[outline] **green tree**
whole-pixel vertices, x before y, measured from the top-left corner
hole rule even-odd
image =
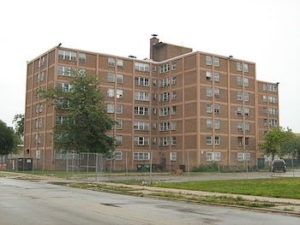
[[[20,140],[19,139],[17,135],[14,132],[13,128],[7,126],[4,122],[0,120],[0,155],[7,155],[16,151],[17,151],[17,145],[18,145]]]
[[[71,150],[79,152],[92,152],[105,153],[114,149],[114,139],[111,137],[106,135],[106,131],[112,129],[114,122],[108,115],[103,101],[103,97],[100,91],[99,84],[96,79],[96,76],[83,73],[77,70],[72,70],[72,79],[69,86],[63,85],[58,85],[54,88],[46,90],[40,90],[39,93],[54,104],[56,109],[56,125],[54,129],[54,142],[56,150]]]
[[[14,117],[13,122],[15,125],[15,130],[16,134],[20,137],[24,137],[24,114],[16,114]]]
[[[294,136],[292,139],[286,142],[282,145],[282,149],[285,154],[292,154],[294,158],[295,157],[298,155],[298,158],[300,158],[300,137],[298,136]]]
[[[283,145],[291,140],[295,137],[294,133],[289,129],[285,130],[284,128],[280,127],[275,127],[268,131],[267,133],[265,137],[264,136],[264,141],[260,146],[265,152],[267,155],[271,155],[273,160],[275,155],[283,156],[285,153],[282,149]]]

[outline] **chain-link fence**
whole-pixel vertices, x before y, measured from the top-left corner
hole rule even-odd
[[[215,172],[220,175],[231,172],[245,172],[243,176],[248,178],[250,172],[260,171],[271,174],[270,169],[271,161],[266,161],[262,158],[256,162],[250,161],[239,161],[237,165],[225,166],[219,161],[202,162],[198,167],[191,167],[188,165],[195,164],[196,156],[185,152],[183,160],[168,160],[167,155],[154,155],[152,160],[152,152],[148,155],[143,154],[141,157],[150,156],[145,160],[137,160],[136,156],[130,152],[125,152],[121,155],[119,154],[105,155],[97,153],[78,153],[72,152],[62,153],[56,152],[53,154],[47,151],[37,151],[32,156],[27,158],[14,156],[0,157],[0,166],[8,170],[21,171],[30,171],[35,174],[48,174],[70,179],[76,178],[92,180],[110,180],[114,174],[115,179],[122,179],[128,175],[134,175],[127,179],[132,179],[135,175],[139,176],[142,174],[129,174],[129,172],[138,172],[143,173],[144,177],[148,176],[152,179],[153,174],[160,175],[160,173],[165,173],[173,175],[193,175],[193,172]],[[300,171],[296,170],[300,167],[300,160],[287,159],[286,161],[288,174],[293,172],[292,176],[297,175]]]

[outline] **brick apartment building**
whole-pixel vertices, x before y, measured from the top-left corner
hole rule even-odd
[[[162,42],[156,37],[151,37],[150,42],[150,59],[140,60],[133,57],[122,57],[85,51],[57,46],[29,62],[27,66],[26,105],[25,120],[25,139],[24,150],[25,155],[38,159],[43,155],[43,168],[52,169],[56,153],[53,147],[52,131],[55,124],[63,122],[64,117],[55,112],[54,106],[49,104],[35,93],[38,88],[51,88],[58,84],[68,90],[70,78],[70,68],[84,69],[87,73],[95,74],[101,80],[100,84],[104,94],[107,111],[118,123],[109,134],[114,136],[118,144],[114,154],[114,169],[124,169],[125,162],[129,169],[135,170],[138,164],[149,164],[150,162],[161,165],[167,169],[176,168],[181,165],[191,168],[198,165],[214,162],[227,166],[242,166],[246,160],[248,165],[257,165],[257,159],[263,157],[263,153],[259,149],[258,145],[263,139],[264,134],[273,126],[278,126],[279,118],[278,93],[278,84],[260,81],[256,80],[256,63],[224,56],[201,52],[193,52],[192,49]]]

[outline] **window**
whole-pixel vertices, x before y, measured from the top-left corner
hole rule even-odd
[[[114,94],[115,90],[111,88],[110,87],[107,91],[107,97],[114,97]]]
[[[141,86],[149,86],[149,78],[141,77],[135,77],[135,84]]]
[[[213,111],[213,104],[211,103],[207,103],[206,106],[206,112],[208,113],[212,113]]]
[[[278,123],[276,119],[270,119],[269,121],[269,125],[272,127],[278,126]]]
[[[214,104],[214,110],[215,114],[219,114],[220,112],[220,104]]]
[[[38,63],[39,63],[38,67],[44,66],[46,62],[46,60],[45,56],[43,56],[39,59]]]
[[[168,131],[170,128],[170,123],[168,122],[163,122],[161,123],[160,124],[160,131]]]
[[[236,70],[238,71],[242,71],[243,68],[243,72],[249,72],[249,69],[248,64],[239,62],[236,62]]]
[[[220,161],[221,159],[221,152],[206,152],[206,161]]]
[[[220,74],[217,72],[206,71],[206,80],[208,81],[212,81],[219,82],[220,80]]]
[[[205,57],[206,63],[206,65],[212,65],[212,57],[211,56],[207,56]]]
[[[212,97],[212,91],[213,89],[209,87],[207,87],[206,90],[206,96],[208,97]]]
[[[144,107],[134,107],[135,116],[136,115],[148,115],[149,109],[150,108]]]
[[[212,145],[213,141],[213,136],[207,136],[206,139],[206,145]]]
[[[207,118],[206,123],[207,128],[213,128],[214,127],[216,129],[220,129],[220,120],[216,120],[208,119]]]
[[[123,136],[118,135],[114,137],[115,139],[115,143],[117,146],[122,145],[123,140]]]
[[[220,136],[214,136],[216,137],[212,136],[206,136],[206,145],[212,145],[214,143],[216,145],[220,145]]]
[[[237,160],[240,161],[249,161],[250,159],[250,153],[242,152],[238,152],[237,155]]]
[[[244,141],[245,142],[245,146],[248,146],[249,144],[249,137],[244,137],[246,138],[242,137],[237,137],[238,143],[239,146],[243,146]]]
[[[263,90],[266,91],[277,92],[277,85],[273,84],[263,84]]]
[[[45,71],[43,71],[37,74],[37,82],[39,83],[44,81],[45,77]]]
[[[213,65],[217,67],[221,66],[220,65],[220,61],[218,57],[207,56],[205,57],[206,63],[206,65],[212,65],[212,61],[213,63]]]
[[[248,64],[243,63],[243,71],[245,72],[249,72],[249,69]]]
[[[211,119],[207,119],[206,122],[206,127],[208,128],[212,128],[213,126],[213,120]]]
[[[249,99],[250,97],[248,92],[237,92],[237,100],[240,101],[249,101]]]
[[[176,70],[176,61],[172,61],[171,64],[171,70]]]
[[[215,97],[220,97],[220,89],[219,88],[215,88],[207,87],[206,90],[206,96],[208,97],[212,97],[213,92]]]
[[[123,75],[121,74],[117,74],[117,82],[118,84],[122,84],[123,82]]]
[[[277,115],[277,111],[279,111],[275,108],[266,108],[266,113],[270,115]]]
[[[177,159],[177,152],[170,152],[170,161],[176,161]]]
[[[62,124],[66,123],[69,119],[69,117],[63,116],[56,116],[56,124]]]
[[[140,137],[135,137],[135,145],[140,146],[147,146],[149,143],[149,138],[147,137],[142,137],[138,136]]]
[[[107,113],[112,113],[116,112],[116,114],[122,114],[123,112],[123,105],[116,104],[118,105],[111,104],[107,104]]]
[[[107,74],[107,82],[115,82],[115,74],[110,72],[108,73]]]
[[[136,62],[134,64],[135,66],[135,70],[143,72],[149,72],[149,64]]]
[[[171,143],[171,145],[176,145],[177,143],[177,137],[176,136],[172,136]]]
[[[107,113],[114,113],[114,104],[107,104]]]
[[[171,111],[171,115],[176,115],[177,107],[176,106],[172,106]]]
[[[170,80],[167,76],[167,78],[165,78],[161,80],[160,81],[160,87],[165,88],[163,87],[168,87],[170,84]]]
[[[57,82],[57,87],[61,89],[63,92],[67,92],[71,91],[72,87],[72,85],[68,83],[64,83],[60,82],[58,84]]]
[[[124,91],[121,89],[116,89],[116,98],[123,98],[124,94]]]
[[[277,98],[273,96],[268,96],[268,99],[269,103],[276,104],[277,102]]]
[[[242,71],[242,64],[240,62],[236,62],[236,70],[238,71]]]
[[[237,122],[237,127],[238,131],[244,131],[242,130],[249,131],[250,131],[250,123],[244,122],[246,123],[242,122]]]
[[[220,65],[220,63],[219,58],[215,57],[213,57],[213,62],[214,66],[219,67]]]
[[[176,91],[172,91],[172,100],[175,101],[177,97],[177,95]]]
[[[105,81],[112,83],[116,82],[114,81],[116,80],[118,84],[122,84],[123,82],[123,75],[121,74],[117,74],[110,72],[108,73],[107,74],[107,80]]]
[[[240,86],[249,87],[249,79],[247,78],[240,77],[236,77],[237,81],[237,86]]]
[[[166,64],[164,64],[160,66],[160,73],[164,73],[170,71],[170,64],[168,63]],[[176,66],[175,67],[176,69]]]
[[[113,158],[116,160],[122,160],[123,156],[122,158],[123,154],[122,151],[114,151],[113,154]]]
[[[133,157],[134,160],[137,160],[141,161],[146,160],[150,160],[150,152],[134,152]]]
[[[244,113],[245,116],[249,116],[250,114],[250,109],[248,107],[244,107],[241,106],[237,107],[236,113],[238,116],[242,116]]]
[[[37,145],[41,144],[42,140],[41,142],[42,137],[41,134],[35,134],[35,144]]]
[[[158,138],[154,137],[152,139],[152,144],[156,144],[157,143],[157,139]]]
[[[60,50],[58,52],[60,61],[61,60],[72,61],[76,61],[76,52],[74,52],[68,51]]]
[[[150,100],[149,95],[149,93],[148,92],[136,91],[135,94],[135,100],[142,101],[148,101]]]
[[[215,138],[215,145],[220,145],[220,138],[221,140],[220,136],[215,136],[214,140]]]
[[[262,98],[263,102],[267,102],[268,99],[266,95],[263,95]]]
[[[36,150],[35,158],[38,159],[40,159],[41,155],[41,150]]]
[[[135,121],[134,124],[134,130],[147,131],[149,130],[149,122],[139,121]]]
[[[170,108],[168,107],[162,107],[164,108],[160,108],[160,116],[168,116],[170,111]]]
[[[116,58],[108,58],[108,66],[113,67],[115,67],[116,62],[115,59]]]
[[[79,62],[82,63],[86,63],[87,62],[87,58],[85,53],[79,53]]]
[[[160,100],[161,102],[165,102],[169,101],[169,94],[170,96],[169,92],[165,92],[161,94],[160,95]]]
[[[39,113],[43,112],[44,106],[43,104],[37,104],[35,108],[35,112],[38,113]]]
[[[169,137],[161,137],[160,140],[160,146],[169,146]]]
[[[58,66],[58,75],[65,76],[72,76],[72,69],[71,67],[63,66]]]
[[[243,137],[237,137],[238,141],[238,145],[241,146],[243,146]]]
[[[123,120],[115,120],[115,128],[118,129],[123,129]]]
[[[116,108],[116,114],[122,114],[123,112],[123,105],[121,105],[117,104],[115,108]]]
[[[117,67],[123,67],[124,65],[124,61],[121,59],[117,59]]]
[[[177,76],[172,76],[171,79],[171,83],[173,86],[176,85],[177,81]]]
[[[41,118],[37,118],[39,119],[35,119],[35,128],[37,129],[42,128],[43,123],[43,119]]]
[[[56,107],[59,109],[68,109],[70,104],[69,100],[68,99],[60,98],[61,99],[57,99],[56,102]]]

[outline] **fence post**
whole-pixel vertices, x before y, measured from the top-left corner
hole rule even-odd
[[[294,166],[293,159],[294,153],[293,155],[294,151],[292,154],[292,165],[293,177],[295,176],[294,173]]]
[[[96,162],[95,164],[96,168],[96,172],[95,170],[96,174],[96,181],[98,181],[98,153],[96,153]]]
[[[150,184],[152,184],[152,169],[153,155],[153,151],[151,151],[151,155],[150,158],[151,156],[150,161],[150,171],[149,169],[150,175]]]
[[[127,152],[125,152],[125,158],[126,156],[125,161],[125,174],[127,177],[128,173],[128,166],[127,162],[128,164],[127,159]]]

